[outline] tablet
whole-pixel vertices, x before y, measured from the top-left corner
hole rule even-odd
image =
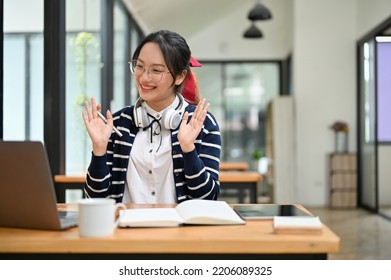
[[[236,205],[232,207],[243,219],[248,220],[271,219],[275,216],[304,216],[311,217],[311,214],[302,210],[294,205],[283,205],[261,204],[255,205]]]

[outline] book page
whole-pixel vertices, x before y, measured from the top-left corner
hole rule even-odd
[[[215,225],[232,224],[243,224],[246,222],[241,219],[239,215],[224,201],[206,200],[194,199],[192,200],[188,200],[177,205],[176,208],[179,214],[183,218],[184,223],[189,224],[211,224]]]
[[[182,219],[174,208],[140,208],[136,209],[128,209],[120,211],[120,218],[119,227],[174,227],[179,225],[183,223]]]

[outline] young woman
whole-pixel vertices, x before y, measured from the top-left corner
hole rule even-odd
[[[96,103],[95,99],[91,97],[91,107],[86,101],[86,111],[82,113],[85,125],[92,142],[92,157],[87,173],[85,191],[86,197],[109,197],[125,203],[178,203],[190,199],[206,199],[217,200],[219,193],[219,168],[221,149],[221,138],[218,124],[213,116],[208,110],[209,104],[203,99],[195,105],[188,102],[197,103],[196,85],[190,66],[198,63],[191,56],[191,52],[184,38],[175,32],[161,30],[150,34],[143,40],[135,51],[130,65],[140,96],[135,105],[126,107],[112,115],[108,109],[105,122],[99,115],[100,105]],[[186,82],[186,96],[192,99],[187,102],[180,92]],[[194,92],[189,91],[189,85],[194,88]],[[118,135],[112,128],[117,128]]]

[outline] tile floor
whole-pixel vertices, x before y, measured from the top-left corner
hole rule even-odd
[[[331,254],[327,257],[332,260],[391,260],[391,220],[360,208],[354,209],[344,209],[314,208],[303,205],[312,213],[320,217],[321,221],[337,234],[341,238],[340,251],[336,254]],[[239,203],[234,195],[223,195],[219,199],[225,200],[230,203]],[[251,203],[248,199],[244,203]],[[261,198],[258,203],[262,203]]]
[[[320,217],[321,221],[337,234],[341,239],[340,252],[336,254],[330,254],[328,259],[335,260],[391,260],[391,220],[385,218],[379,215],[367,211],[363,209],[349,209],[343,210],[339,209],[317,208],[305,207],[312,213]]]

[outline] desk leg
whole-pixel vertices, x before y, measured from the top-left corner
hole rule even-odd
[[[250,189],[250,197],[251,203],[255,203],[256,205],[257,201],[257,191],[258,185],[255,181],[252,185],[252,187]]]
[[[79,189],[83,191],[84,187],[84,184],[78,183],[56,183],[55,186],[55,191],[57,199],[57,203],[66,203],[66,190],[71,189]],[[84,191],[83,193],[83,198],[84,196]]]
[[[239,189],[239,203],[244,203],[245,196],[244,191],[243,189]]]
[[[234,189],[238,191],[238,203],[244,203],[245,197],[245,191],[247,190],[249,191],[250,199],[250,203],[257,203],[257,189],[258,185],[257,182],[245,182],[241,183],[237,182],[225,182],[220,184],[221,190],[226,189]]]
[[[65,203],[65,193],[66,189],[65,185],[60,183],[56,183],[55,186],[55,190],[57,201],[57,203]]]

